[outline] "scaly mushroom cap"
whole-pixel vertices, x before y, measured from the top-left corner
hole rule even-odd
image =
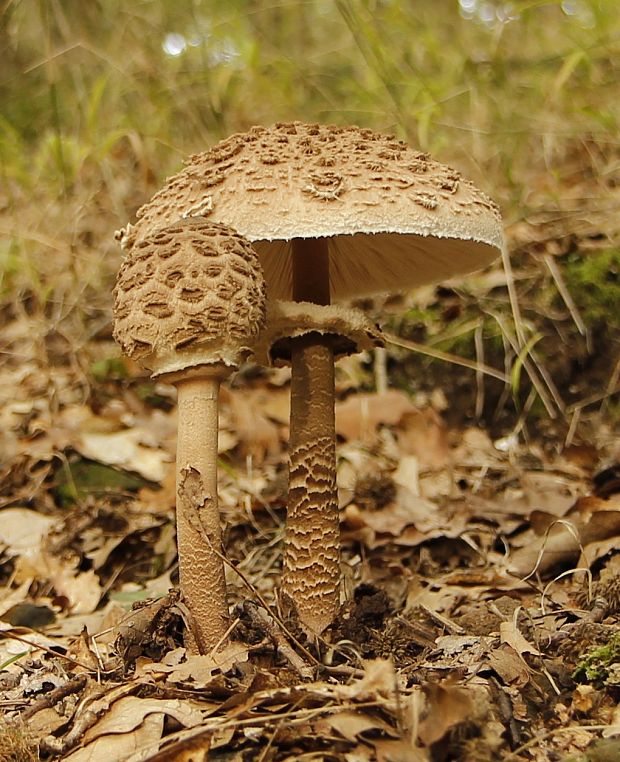
[[[270,288],[270,299],[291,299],[291,238],[329,237],[331,297],[336,299],[383,291],[401,290],[478,269],[495,259],[502,244],[501,221],[497,205],[454,170],[414,150],[401,141],[366,129],[294,123],[252,128],[248,133],[234,135],[206,152],[191,156],[184,170],[169,179],[164,187],[138,211],[136,224],[120,232],[121,244],[131,247],[167,222],[199,215],[230,225],[255,244]]]
[[[198,218],[184,220],[152,232],[137,242],[121,265],[115,290],[115,319],[114,336],[126,354],[138,360],[157,375],[181,370],[200,365],[220,363],[236,368],[247,355],[265,320],[265,285],[258,258],[250,243],[230,228]]]

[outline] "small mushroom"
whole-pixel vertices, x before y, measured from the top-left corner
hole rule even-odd
[[[499,209],[487,196],[453,169],[434,161],[394,137],[359,128],[282,122],[271,127],[255,127],[246,133],[233,136],[201,154],[190,157],[185,169],[174,177],[139,211],[136,224],[127,232],[127,245],[140,241],[167,220],[199,213],[234,227],[253,242],[260,259],[271,299],[282,299],[327,306],[334,300],[382,292],[399,291],[480,269],[496,258],[504,241]],[[307,628],[319,633],[333,621],[339,600],[339,517],[336,484],[333,343],[331,334],[311,331],[292,341],[290,477],[283,590]]]
[[[178,433],[176,467],[177,513],[177,538],[181,590],[193,621],[187,641],[191,650],[206,654],[225,637],[228,621],[217,486],[218,396],[220,383],[247,357],[264,321],[265,307],[264,279],[253,247],[232,229],[197,218],[171,224],[149,234],[134,245],[120,267],[115,292],[115,320],[114,335],[125,353],[151,370],[154,377],[174,384],[178,391]]]

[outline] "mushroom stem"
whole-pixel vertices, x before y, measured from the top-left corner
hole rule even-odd
[[[334,358],[330,338],[317,333],[295,339],[292,344],[291,410],[289,491],[282,586],[284,602],[295,609],[301,623],[319,635],[332,622],[339,606],[340,560],[340,535],[336,477],[334,390]],[[295,300],[329,305],[329,265],[327,241],[295,239],[293,243],[293,293]]]
[[[328,242],[328,238],[320,238],[316,239],[292,239],[292,257],[293,275],[292,292],[293,300],[298,302],[305,301],[321,305],[329,305],[331,301],[330,292],[330,280]]]
[[[218,507],[217,482],[218,404],[220,382],[228,373],[228,369],[215,365],[177,373],[170,379],[178,388],[178,431],[176,469],[177,513],[177,538],[181,592],[193,619],[188,630],[187,645],[189,650],[204,654],[214,648],[224,638],[228,625],[228,609],[226,595],[224,567],[221,554],[222,541]]]

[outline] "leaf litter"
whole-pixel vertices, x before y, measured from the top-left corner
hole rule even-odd
[[[42,351],[33,319],[22,314],[12,320],[2,342],[12,351],[0,367],[0,648],[0,759],[135,760],[322,760],[406,762],[552,759],[555,753],[579,755],[604,742],[612,755],[618,751],[620,560],[620,484],[615,433],[603,423],[589,439],[559,447],[518,435],[493,439],[487,429],[450,419],[450,406],[440,391],[415,398],[395,389],[369,392],[367,359],[347,363],[338,380],[339,486],[346,599],[326,641],[311,642],[279,612],[277,594],[287,491],[288,374],[243,369],[222,393],[219,487],[225,537],[231,622],[230,639],[212,654],[189,656],[181,638],[190,616],[178,594],[174,534],[174,462],[176,419],[172,389],[152,384],[129,362],[89,380],[64,352]]]

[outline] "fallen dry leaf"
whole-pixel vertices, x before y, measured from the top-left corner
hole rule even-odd
[[[183,727],[194,727],[202,722],[202,713],[198,710],[193,708],[186,702],[176,699],[139,698],[135,696],[125,696],[114,702],[108,712],[92,727],[86,732],[83,743],[88,743],[103,735],[112,734],[128,733],[139,727],[147,716],[151,714],[166,715],[172,717]]]
[[[267,456],[273,456],[278,454],[281,448],[280,439],[280,428],[265,413],[261,405],[247,393],[228,391],[228,403],[230,408],[231,424],[235,434],[238,438],[244,455],[251,455],[257,464],[261,464]]]
[[[336,403],[336,431],[338,435],[350,440],[364,440],[374,435],[379,425],[396,425],[406,413],[417,412],[416,408],[404,392],[393,390],[389,390],[382,394],[360,394],[352,395],[343,402]]]
[[[403,414],[399,422],[397,436],[398,443],[402,452],[416,457],[421,467],[433,469],[442,469],[450,463],[450,452],[446,426],[438,412],[430,407],[422,410],[414,410]]]
[[[527,641],[514,621],[505,621],[500,623],[500,639],[502,643],[505,643],[512,647],[517,654],[521,655],[527,653],[537,655],[541,655],[540,651],[533,645]]]
[[[617,705],[613,710],[609,723],[609,727],[603,730],[602,734],[604,738],[608,738],[620,736],[620,705]],[[616,744],[615,749],[616,752],[620,751],[620,744]]]
[[[346,710],[332,714],[325,718],[325,723],[331,728],[350,741],[355,741],[360,736],[369,731],[378,731],[389,736],[398,736],[398,731],[380,718],[363,712],[362,710]]]
[[[129,760],[136,762],[147,758],[160,739],[162,734],[164,722],[164,714],[154,714],[144,717],[142,723],[131,732],[119,733],[115,731],[111,734],[99,736],[95,741],[63,757],[68,762],[129,762]]]
[[[10,556],[34,556],[40,552],[43,542],[51,528],[56,523],[55,519],[41,514],[36,511],[22,507],[5,508],[0,513],[0,543],[6,546],[5,552]]]
[[[215,653],[208,655],[189,655],[183,660],[183,649],[178,649],[169,653],[163,662],[143,665],[142,670],[145,674],[166,674],[168,682],[177,683],[191,683],[193,689],[203,689],[211,682],[215,675],[228,672],[240,663],[247,662],[249,653],[246,645],[240,643],[230,642]]]
[[[529,682],[530,676],[527,666],[522,659],[511,645],[505,643],[490,651],[487,657],[487,663],[496,673],[502,681],[504,685],[513,685],[520,688]]]
[[[531,523],[534,530],[540,536],[532,541],[523,542],[523,547],[518,548],[512,555],[509,570],[522,578],[529,575],[534,571],[543,576],[560,567],[576,564],[585,545],[593,546],[593,558],[586,552],[582,561],[592,564],[599,556],[595,543],[604,543],[611,538],[620,538],[620,497],[614,496],[608,499],[587,496],[578,499],[564,517],[560,519],[543,511],[534,511],[531,515]]]
[[[473,695],[466,689],[447,680],[437,685],[427,684],[424,688],[427,701],[426,716],[421,722],[418,729],[418,736],[425,746],[429,746],[443,737],[448,730],[464,721],[472,714],[473,706]]]
[[[129,471],[134,471],[150,481],[158,482],[163,479],[167,463],[171,462],[171,455],[164,450],[145,447],[142,443],[143,434],[140,429],[132,428],[110,433],[82,432],[79,438],[74,444],[75,449],[83,456],[109,465],[117,466]]]
[[[340,697],[350,699],[354,698],[361,701],[374,700],[380,697],[384,699],[394,697],[398,684],[393,663],[390,659],[378,659],[367,661],[363,663],[364,676],[348,685],[334,686],[335,693]]]
[[[429,758],[428,753],[424,750],[419,748],[408,740],[375,740],[371,741],[373,747],[375,751],[377,762],[429,762]]]

